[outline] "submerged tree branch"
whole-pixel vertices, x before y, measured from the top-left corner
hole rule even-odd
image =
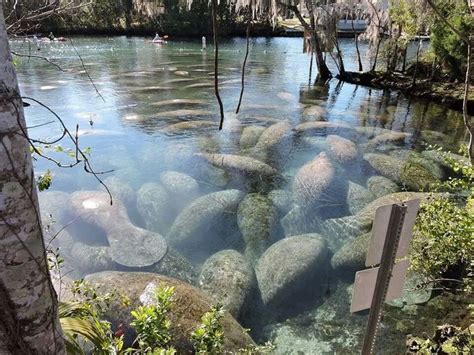
[[[245,82],[245,68],[249,53],[249,45],[250,37],[249,39],[250,34],[251,18],[249,14],[249,18],[247,23],[246,36],[246,52],[242,67],[241,86],[241,90],[239,99],[238,104],[236,110],[236,114],[238,114],[240,109],[241,104],[244,92]]]
[[[224,109],[222,101],[219,93],[218,72],[218,31],[217,8],[217,0],[212,0],[212,7],[213,29],[214,53],[214,85],[215,95],[217,99],[219,105],[220,113],[220,117],[219,130],[222,130],[224,119]]]

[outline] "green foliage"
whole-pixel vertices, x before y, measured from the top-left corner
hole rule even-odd
[[[474,329],[474,324],[462,331],[461,328],[450,325],[444,325],[438,327],[433,338],[410,337],[407,342],[407,354],[420,354],[424,355],[437,354],[471,354],[474,347],[474,338],[472,333]]]
[[[421,205],[416,223],[411,256],[411,267],[426,277],[430,280],[437,280],[447,277],[459,279],[465,278],[464,287],[467,292],[472,286],[472,275],[473,271],[471,259],[474,254],[474,171],[472,166],[467,162],[454,159],[449,153],[444,153],[446,162],[459,175],[439,185],[438,190],[444,193],[436,194],[429,202]]]
[[[160,287],[155,290],[155,294],[156,304],[138,307],[137,309],[131,312],[131,314],[134,319],[131,324],[135,329],[137,333],[137,341],[140,348],[149,351],[161,351],[171,342],[171,332],[170,334],[171,323],[167,316],[170,310],[174,293],[174,287]]]
[[[37,177],[37,184],[39,191],[43,191],[49,189],[52,183],[52,175],[50,170],[48,169],[45,173]]]
[[[430,42],[432,48],[436,56],[447,68],[454,78],[464,78],[467,55],[467,44],[442,21],[437,19],[432,23]],[[474,31],[474,20],[471,16],[465,1],[453,0],[439,0],[435,2],[440,9],[445,18],[459,31],[467,35]]]
[[[84,354],[84,342],[91,344],[93,354],[103,355],[110,354],[117,354],[121,352],[123,345],[123,340],[121,336],[116,337],[112,331],[110,323],[101,319],[102,315],[109,306],[111,300],[114,295],[109,293],[103,294],[98,293],[96,289],[83,280],[78,280],[73,283],[71,291],[76,299],[80,299],[79,301],[60,303],[59,308],[59,315],[61,326],[65,335],[66,343],[66,347],[69,353],[80,354]]]
[[[219,304],[212,307],[210,311],[204,314],[201,319],[201,325],[191,333],[191,340],[195,349],[196,353],[203,354],[218,354],[223,351],[224,339],[224,334],[221,321],[224,316],[224,311],[222,305]]]

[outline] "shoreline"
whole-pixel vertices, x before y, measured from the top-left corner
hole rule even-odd
[[[384,72],[354,72],[347,71],[343,75],[337,74],[335,78],[347,83],[385,90],[398,90],[410,97],[429,100],[457,111],[462,111],[463,103],[464,83],[455,83],[435,81],[431,81],[425,78],[418,78],[415,85],[412,86],[413,77],[397,73],[391,75]],[[471,91],[467,109],[469,115],[474,115],[474,95]]]

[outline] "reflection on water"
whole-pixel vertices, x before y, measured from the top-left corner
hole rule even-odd
[[[87,70],[106,102],[97,96],[71,46],[66,43],[45,44],[41,53],[55,59],[67,72],[60,72],[41,62],[23,60],[18,67],[22,94],[36,98],[53,108],[71,128],[78,124],[81,147],[90,147],[93,166],[98,170],[114,170],[103,177],[114,196],[114,207],[108,206],[103,192],[97,181],[79,169],[54,169],[52,191],[39,194],[44,213],[53,215],[53,230],[72,220],[57,242],[74,278],[105,269],[159,272],[194,283],[226,303],[232,314],[260,340],[270,339],[278,346],[277,353],[315,353],[352,352],[358,348],[367,317],[349,314],[350,288],[355,271],[362,268],[372,216],[380,198],[396,192],[425,190],[428,183],[446,178],[448,171],[437,163],[436,154],[424,151],[429,143],[455,149],[465,137],[460,114],[426,102],[411,100],[402,95],[331,81],[325,88],[308,86],[308,56],[302,53],[300,38],[253,39],[246,75],[246,89],[240,114],[234,114],[240,90],[240,67],[243,56],[243,39],[230,40],[222,46],[220,83],[226,114],[224,129],[217,132],[218,111],[212,89],[212,51],[202,52],[197,42],[171,42],[165,46],[156,46],[137,38],[76,38],[76,45],[84,60]],[[383,345],[401,352],[406,331],[389,326],[382,329],[388,342]],[[29,127],[53,120],[46,110],[35,104],[25,110]],[[34,137],[53,138],[62,132],[57,125],[51,124],[30,130]],[[349,42],[343,42],[349,70],[357,64]],[[223,273],[230,264],[245,281]],[[41,160],[36,162],[37,172],[51,167]],[[52,156],[67,160],[65,154],[51,151]],[[16,51],[24,45],[15,42]]]

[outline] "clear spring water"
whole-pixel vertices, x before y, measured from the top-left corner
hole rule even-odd
[[[410,133],[400,146],[379,147],[379,152],[423,150],[425,143],[437,143],[453,149],[465,138],[461,115],[436,104],[407,98],[399,93],[359,87],[333,80],[324,88],[312,87],[309,78],[309,56],[302,53],[302,41],[298,38],[257,38],[251,40],[251,50],[246,70],[246,86],[241,112],[234,114],[240,91],[240,67],[244,56],[245,40],[240,38],[223,41],[220,52],[220,88],[226,114],[224,129],[219,132],[214,126],[170,131],[166,127],[181,122],[218,121],[218,108],[212,88],[213,54],[211,46],[205,51],[200,50],[200,41],[172,41],[159,47],[140,38],[112,37],[76,38],[74,44],[103,100],[97,94],[70,43],[44,43],[39,53],[53,60],[63,68],[64,72],[57,70],[41,60],[22,58],[17,67],[22,95],[36,98],[53,109],[73,132],[78,123],[81,147],[91,147],[90,161],[96,171],[114,170],[101,178],[116,177],[114,183],[129,185],[132,192],[111,183],[115,198],[122,198],[132,223],[147,229],[146,216],[136,209],[136,195],[145,183],[160,183],[160,174],[170,170],[184,173],[198,180],[200,195],[236,187],[246,193],[258,192],[264,195],[276,188],[291,192],[294,175],[303,165],[328,148],[325,135],[313,134],[284,140],[264,158],[252,149],[240,149],[243,128],[251,126],[265,127],[286,120],[292,129],[301,123],[320,119],[352,127],[375,127]],[[277,345],[276,353],[357,353],[366,319],[365,315],[349,315],[349,280],[340,278],[328,270],[324,295],[301,311],[294,311],[290,301],[275,311],[274,317],[263,317],[258,321],[249,316],[241,316],[239,321],[253,328],[255,337],[260,341],[271,340]],[[259,157],[276,168],[281,176],[278,180],[252,179],[235,171],[211,169],[209,163],[195,157],[193,153],[222,153]],[[60,169],[40,159],[34,163],[37,174],[51,168],[54,176],[50,191],[100,190],[99,182],[80,168]],[[33,103],[25,111],[26,116],[31,136],[42,139],[53,139],[62,133],[58,122],[42,125],[56,119],[44,108]],[[369,168],[362,158],[349,168],[340,167],[336,171],[340,182],[352,181],[366,188],[367,177],[377,174]],[[326,193],[323,218],[343,217],[350,214],[342,188],[339,193]],[[79,225],[80,241],[89,246],[108,246],[105,236],[108,231],[76,221]],[[393,329],[384,336],[385,353],[403,352],[404,335],[412,330],[409,325],[399,329]],[[179,211],[190,201],[181,202],[183,195],[175,195],[164,203],[178,209],[157,232],[165,236]],[[65,261],[76,278],[93,271],[104,270],[100,266],[88,264],[93,270],[71,257]],[[348,71],[357,68],[354,46],[350,40],[341,40]],[[197,250],[185,253],[197,273],[208,255]],[[238,223],[226,223],[232,230],[219,231],[228,235],[240,235]],[[163,101],[173,99],[196,100],[195,103],[160,105]],[[65,154],[46,149],[48,154],[65,162],[71,159]],[[27,43],[12,43],[16,51],[27,53],[29,48]],[[310,294],[315,285],[309,284],[300,292]],[[366,45],[361,45],[364,62],[367,67]],[[277,225],[279,238],[284,237],[286,231]],[[360,144],[361,153],[369,152],[367,145]],[[236,221],[236,209],[226,212]],[[301,261],[289,254],[289,259],[296,265]],[[306,114],[315,106],[317,115]],[[154,203],[152,194],[147,197],[149,205]],[[243,252],[242,243],[233,246]],[[45,193],[40,193],[40,200],[45,200]],[[64,149],[72,146],[63,142]]]

